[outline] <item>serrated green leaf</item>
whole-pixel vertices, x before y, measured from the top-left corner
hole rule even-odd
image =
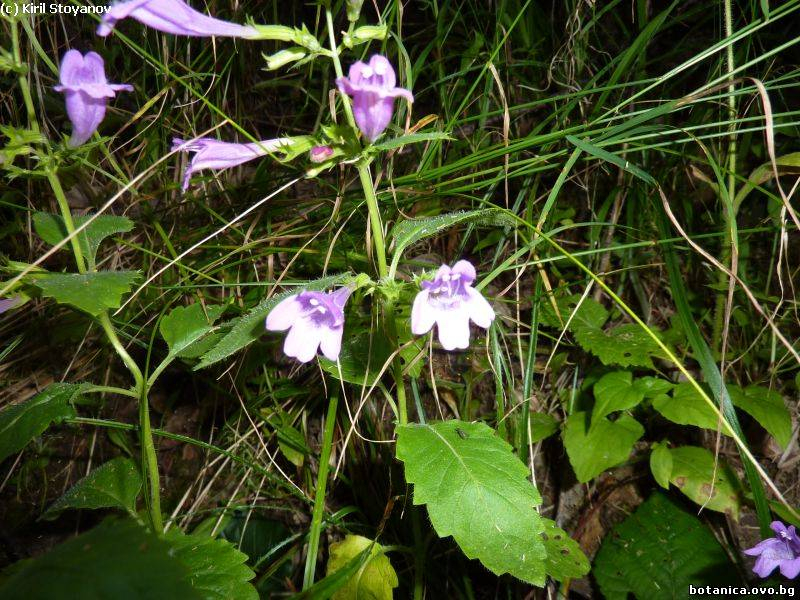
[[[758,422],[768,433],[772,435],[781,447],[786,448],[791,439],[792,431],[791,417],[780,393],[762,386],[752,385],[745,388],[729,385],[728,390],[733,404],[746,412]]]
[[[0,596],[5,600],[51,600],[57,598],[79,598],[83,600],[100,600],[127,598],[141,600],[162,600],[166,598],[179,598],[183,600],[203,600],[204,596],[191,586],[189,569],[174,554],[171,545],[132,521],[108,520],[90,531],[61,544],[42,556],[16,563],[4,572],[0,584]]]
[[[266,332],[264,323],[267,315],[278,303],[290,295],[298,293],[303,290],[310,290],[319,291],[347,281],[352,277],[348,274],[341,274],[310,281],[291,290],[263,300],[255,307],[244,315],[222,325],[222,326],[230,329],[212,348],[202,355],[200,363],[194,367],[195,370],[202,369],[222,360],[241,350],[262,336]]]
[[[593,573],[605,600],[627,600],[631,594],[637,599],[658,600],[672,600],[686,597],[690,585],[737,585],[736,570],[715,537],[699,519],[683,510],[665,495],[655,493],[631,515],[606,536],[594,562]]]
[[[542,502],[536,487],[528,480],[529,470],[514,454],[511,447],[501,439],[486,424],[453,420],[435,423],[402,425],[397,428],[397,458],[403,462],[407,481],[414,484],[414,505],[425,504],[434,528],[440,537],[453,536],[467,557],[478,559],[495,574],[509,573],[522,580],[539,586],[543,585],[546,572],[546,552],[541,536],[545,526],[535,508]]]
[[[653,400],[652,407],[670,421],[683,425],[691,425],[713,430],[718,429],[718,417],[713,410],[697,391],[691,383],[683,382],[675,387],[671,396],[663,395],[657,397]],[[724,429],[720,430],[725,433]]]
[[[95,263],[97,250],[104,239],[115,234],[128,232],[133,229],[134,223],[127,217],[103,214],[98,216],[82,231],[77,236],[84,256],[89,262],[92,267]],[[46,242],[51,245],[56,245],[69,235],[63,219],[60,215],[43,212],[38,212],[33,215],[33,223],[36,233]],[[76,229],[91,219],[94,215],[73,215],[72,219]],[[61,248],[69,251],[71,247],[67,244]]]
[[[186,535],[176,529],[172,529],[163,537],[171,547],[171,553],[188,570],[193,589],[205,600],[258,600],[259,596],[255,588],[250,582],[256,575],[246,564],[247,555],[239,551],[228,541],[201,535]]]
[[[593,423],[616,411],[627,410],[637,406],[644,398],[644,391],[633,384],[633,377],[630,371],[616,371],[605,374],[594,384],[593,389],[595,400],[592,416]]]
[[[60,422],[66,418],[75,417],[77,413],[72,404],[75,398],[80,391],[81,385],[57,383],[49,386],[32,398],[23,402],[9,406],[0,412],[0,462],[12,454],[19,451],[34,438],[38,436],[52,424]]]
[[[552,578],[560,581],[582,577],[590,570],[589,562],[579,545],[551,520],[543,518],[544,531],[542,537],[547,555],[546,560],[546,572]]]
[[[191,305],[176,307],[161,319],[159,330],[169,349],[169,353],[174,356],[182,356],[183,352],[214,329],[213,324],[225,309],[225,305],[210,306],[197,303]]]
[[[665,444],[656,443],[651,452],[649,464],[654,478],[659,485],[665,489],[669,489],[671,474],[672,476],[673,462],[672,455],[669,449]]]
[[[142,480],[136,465],[131,459],[119,457],[105,463],[80,480],[51,505],[42,518],[48,520],[55,519],[63,510],[76,509],[119,508],[128,511],[135,519],[136,515],[136,500],[142,485]]]
[[[121,303],[122,296],[130,291],[131,286],[139,276],[138,272],[126,271],[101,271],[80,274],[74,273],[49,273],[37,276],[33,284],[41,290],[43,296],[51,298],[61,304],[68,304],[93,316],[97,316],[105,310],[118,308]]]
[[[652,356],[662,357],[663,353],[658,345],[638,324],[621,324],[605,330],[598,328],[582,328],[571,326],[576,340],[583,348],[596,356],[606,365],[619,365],[624,367],[633,366],[653,368]]]
[[[496,226],[512,226],[516,223],[507,213],[498,208],[490,208],[470,211],[464,211],[414,219],[407,219],[399,222],[392,230],[390,236],[394,241],[392,269],[395,269],[405,249],[411,245],[423,239],[434,235],[446,229],[459,224],[474,223]]]
[[[566,450],[579,482],[584,483],[606,470],[623,462],[628,459],[634,444],[644,433],[643,427],[634,419],[628,415],[622,415],[614,422],[604,418],[592,423],[591,429],[589,429],[588,414],[584,412],[575,412],[567,420],[563,436]]]
[[[609,313],[600,303],[588,297],[578,294],[567,296],[556,297],[557,314],[550,301],[541,303],[542,322],[550,327],[562,328],[569,322],[570,328],[585,329],[600,329],[608,319]]]
[[[726,464],[720,459],[715,466],[714,455],[706,448],[691,446],[683,446],[670,450],[673,463],[670,482],[694,502],[708,509],[728,513],[737,521],[741,503],[738,480]]]
[[[329,558],[325,575],[331,575],[343,569],[366,550],[371,547],[369,560],[358,571],[348,578],[347,582],[331,596],[332,600],[393,600],[393,589],[399,585],[397,575],[382,547],[368,538],[356,535],[347,535],[344,540],[331,544]]]

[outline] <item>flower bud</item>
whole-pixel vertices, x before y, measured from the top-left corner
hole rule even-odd
[[[275,70],[288,64],[300,60],[306,56],[306,51],[301,47],[295,46],[290,48],[282,50],[272,55],[263,55],[267,63],[267,70]]]

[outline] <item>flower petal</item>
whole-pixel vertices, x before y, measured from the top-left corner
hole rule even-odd
[[[455,263],[451,270],[452,273],[455,273],[461,276],[461,281],[467,284],[470,284],[476,280],[476,271],[473,265],[468,261],[462,259]]]
[[[781,561],[769,558],[762,555],[757,560],[753,568],[753,572],[760,576],[762,578],[767,578],[774,570],[777,567],[781,564]]]
[[[495,312],[487,300],[475,289],[471,287],[466,287],[465,290],[468,296],[466,304],[469,310],[471,320],[477,325],[485,329],[490,326],[495,317]]]
[[[321,339],[322,329],[315,326],[309,319],[303,318],[299,318],[295,322],[287,334],[283,349],[286,355],[295,358],[301,362],[305,363],[311,361],[316,355]]]
[[[66,91],[66,107],[68,115],[73,127],[69,146],[74,147],[80,146],[88,140],[98,128],[104,117],[106,109],[106,98],[96,99],[88,96],[82,92],[72,91]]]
[[[338,360],[341,349],[343,332],[343,327],[327,328],[329,327],[320,327],[320,349],[325,357],[334,362]]]
[[[436,310],[429,302],[429,290],[422,290],[416,296],[412,306],[411,317],[411,330],[414,335],[422,335],[428,332],[433,326],[436,320]]]
[[[298,320],[302,313],[302,306],[297,300],[297,294],[293,294],[284,299],[275,306],[266,317],[265,325],[267,330],[274,331],[283,331],[289,329]]]
[[[470,336],[469,325],[469,313],[466,307],[463,305],[457,308],[452,308],[446,311],[444,310],[439,311],[436,319],[438,330],[439,341],[444,349],[450,351],[457,349],[465,349],[469,347],[469,340]]]

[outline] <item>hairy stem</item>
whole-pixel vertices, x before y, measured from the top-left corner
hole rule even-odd
[[[308,552],[306,558],[303,583],[303,590],[307,589],[313,585],[324,512],[327,482],[336,416],[338,405],[338,392],[333,392],[330,398],[325,422],[315,496],[309,537]]]

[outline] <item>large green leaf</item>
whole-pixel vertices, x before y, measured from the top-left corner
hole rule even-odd
[[[677,385],[673,391],[672,396],[662,395],[654,399],[653,407],[666,418],[681,425],[690,425],[715,430],[719,428],[724,434],[725,430],[719,426],[718,416],[702,397],[691,383],[684,382]]]
[[[77,235],[84,257],[94,266],[97,250],[104,239],[114,234],[127,232],[132,230],[134,223],[126,217],[110,215],[99,215],[86,228]],[[33,215],[33,224],[37,234],[46,242],[52,245],[56,245],[69,235],[62,216],[44,212],[38,212]],[[93,215],[73,215],[72,219],[76,229],[91,219]],[[71,245],[67,244],[61,248],[69,250]]]
[[[551,520],[543,518],[544,531],[541,535],[546,549],[546,573],[551,577],[560,581],[582,577],[590,570],[589,562],[579,545]]]
[[[130,458],[118,457],[105,463],[80,480],[51,505],[42,518],[47,519],[54,519],[65,509],[80,509],[117,508],[128,511],[132,516],[136,517],[136,500],[142,485],[142,480],[136,465]]]
[[[392,268],[396,268],[402,254],[407,247],[427,237],[435,235],[443,230],[459,224],[472,223],[495,226],[513,226],[516,222],[508,213],[498,208],[489,208],[470,211],[463,211],[400,221],[392,230],[390,236],[394,241]]]
[[[621,324],[605,330],[598,328],[586,328],[572,327],[575,338],[582,347],[596,356],[606,365],[635,366],[653,368],[652,357],[662,357],[663,353],[658,345],[638,324]]]
[[[760,386],[752,385],[745,388],[729,385],[728,388],[733,404],[746,412],[758,422],[767,432],[771,434],[782,447],[786,448],[791,438],[792,430],[791,416],[785,405],[781,394],[775,390]]]
[[[579,482],[584,483],[606,470],[627,460],[635,442],[645,433],[643,428],[634,418],[623,414],[615,422],[604,418],[593,422],[590,430],[588,415],[584,412],[576,412],[568,418],[563,435],[564,443],[569,458]]]
[[[468,558],[478,558],[494,574],[509,573],[532,584],[543,585],[546,572],[546,550],[541,537],[545,527],[536,509],[542,500],[535,487],[528,479],[529,470],[513,453],[512,448],[483,423],[470,423],[453,420],[435,423],[402,425],[397,430],[397,456],[404,464],[407,481],[414,484],[414,505],[426,504],[434,528],[440,537],[453,536]]]
[[[672,457],[672,466],[670,482],[681,490],[685,495],[698,504],[708,509],[728,513],[737,521],[741,503],[738,480],[727,465],[720,459],[715,465],[714,455],[706,448],[691,446],[683,446],[669,450]]]
[[[670,479],[672,474],[673,464],[672,454],[668,446],[664,443],[656,443],[652,449],[649,463],[654,478],[659,485],[665,489],[669,489]]]
[[[0,412],[0,462],[12,454],[19,451],[34,438],[38,436],[53,423],[57,423],[66,418],[77,416],[72,402],[80,391],[81,385],[58,383],[49,386],[32,398],[23,402],[9,406]]]
[[[208,351],[202,356],[199,364],[195,366],[195,370],[204,368],[222,360],[241,350],[262,336],[265,332],[265,320],[268,313],[281,301],[292,294],[296,294],[303,290],[310,290],[319,291],[347,281],[352,277],[348,274],[340,274],[308,282],[291,290],[263,300],[254,308],[244,315],[222,325],[224,327],[230,327],[228,333],[224,336]]]
[[[258,600],[258,593],[250,581],[256,575],[245,563],[248,557],[233,546],[230,542],[205,535],[186,535],[174,529],[169,531],[165,538],[171,547],[171,553],[188,569],[192,586],[204,600]]]
[[[663,494],[655,493],[631,515],[606,536],[594,562],[593,573],[605,600],[627,600],[630,594],[641,600],[673,600],[677,598],[686,598],[689,585],[737,585],[736,570],[712,533],[696,516],[688,513]]]
[[[222,313],[225,309],[225,305],[205,306],[199,303],[188,306],[180,306],[175,308],[162,318],[159,327],[161,335],[168,345],[170,356],[181,356],[185,350],[201,339],[214,328],[213,323]]]
[[[331,544],[329,559],[327,565],[326,576],[347,568],[353,559],[360,556],[366,550],[370,548],[370,560],[348,579],[346,583],[331,596],[332,600],[393,600],[393,589],[399,585],[397,575],[382,547],[368,538],[356,535],[347,535],[344,540]]]
[[[150,533],[134,521],[110,520],[83,534],[59,545],[43,556],[14,564],[4,572],[0,584],[0,597],[6,600],[50,600],[64,598],[87,600],[107,600],[112,599],[160,600],[167,598],[186,600],[202,600],[207,597],[191,586],[190,569],[174,553],[171,544]]]
[[[592,414],[592,422],[599,420],[612,413],[617,411],[630,409],[638,405],[645,398],[645,391],[638,386],[634,385],[632,373],[628,371],[614,371],[606,374],[597,381],[593,387],[595,402]]]
[[[122,296],[129,291],[133,283],[139,276],[138,272],[126,271],[101,271],[80,274],[76,273],[49,273],[37,276],[34,285],[40,289],[43,296],[52,298],[59,303],[73,306],[93,316],[97,316],[105,310],[118,308],[121,303]]]

